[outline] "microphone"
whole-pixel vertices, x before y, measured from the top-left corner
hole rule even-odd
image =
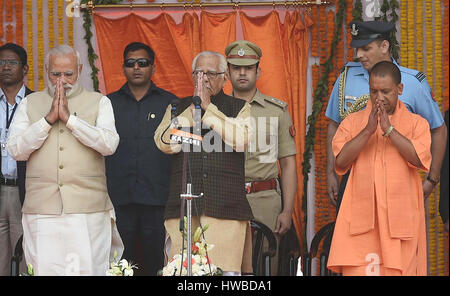
[[[199,96],[193,96],[192,100],[195,107],[195,109],[200,109],[201,107],[202,100],[201,99]]]
[[[193,118],[193,124],[194,122],[193,131],[194,135],[201,136],[201,105],[202,101],[200,97],[198,96],[193,96],[192,100],[195,107]],[[197,150],[194,151],[198,152]],[[199,146],[198,144],[197,148]]]
[[[178,104],[180,103],[179,99],[173,99],[171,102],[171,120],[176,127],[178,124],[177,111]]]

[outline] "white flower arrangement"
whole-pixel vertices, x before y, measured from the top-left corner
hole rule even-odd
[[[110,265],[110,269],[107,270],[106,273],[107,276],[133,276],[134,274],[134,270],[132,269],[136,269],[138,268],[136,264],[132,264],[132,262],[129,262],[125,259],[117,260],[117,253],[115,250],[114,254],[114,258]]]
[[[204,240],[202,235],[210,225],[206,225],[202,228],[198,227],[193,235],[192,256],[192,276],[207,276],[222,275],[223,273],[221,269],[212,263],[211,259],[206,254],[215,246],[212,244],[207,244]],[[187,250],[183,248],[183,253],[175,254],[167,263],[159,274],[163,276],[187,276]],[[184,240],[187,235],[184,233]]]
[[[33,264],[27,264],[27,271],[25,273],[21,273],[20,276],[34,276],[34,269],[32,265]]]
[[[106,273],[107,276],[133,276],[134,274],[134,270],[132,269],[136,269],[138,268],[136,264],[133,264],[125,259],[117,260],[117,251],[115,251],[114,254],[113,262],[110,263],[110,269],[107,270]],[[19,275],[23,276],[34,276],[34,269],[32,265],[31,264],[27,264],[27,271]]]

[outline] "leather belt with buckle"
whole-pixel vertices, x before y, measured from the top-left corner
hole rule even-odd
[[[5,179],[4,177],[0,177],[0,182],[2,185],[11,186],[18,186],[18,182],[17,179]]]
[[[246,192],[247,194],[262,191],[276,189],[277,187],[277,183],[276,179],[267,179],[269,180],[262,181],[246,182],[245,185]]]

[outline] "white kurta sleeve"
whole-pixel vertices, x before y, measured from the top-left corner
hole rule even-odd
[[[201,121],[217,132],[222,138],[224,142],[238,152],[243,152],[248,144],[248,140],[253,137],[254,132],[251,124],[250,123],[250,104],[246,103],[235,118],[228,117],[217,108],[214,104],[210,103]]]
[[[11,129],[8,141],[8,152],[13,158],[19,161],[26,161],[32,152],[40,148],[48,136],[51,127],[44,118],[32,124],[31,125],[27,113],[27,98],[24,98],[19,105],[15,116],[11,125]]]
[[[114,114],[111,102],[106,96],[103,96],[99,103],[99,110],[95,127],[74,115],[70,115],[67,126],[72,132],[75,138],[85,145],[95,150],[104,156],[112,155],[116,150],[119,143],[119,136],[116,130]]]

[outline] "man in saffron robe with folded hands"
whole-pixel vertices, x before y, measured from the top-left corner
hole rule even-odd
[[[428,171],[431,163],[431,138],[429,126],[426,120],[418,115],[411,113],[398,98],[403,90],[400,71],[393,62],[383,61],[373,67],[370,74],[370,98],[366,109],[349,115],[341,124],[333,140],[333,152],[336,158],[335,169],[341,176],[351,169],[350,175],[336,223],[328,263],[328,269],[347,275],[383,275],[387,276],[398,275],[427,275],[425,212],[421,178],[417,169]]]

